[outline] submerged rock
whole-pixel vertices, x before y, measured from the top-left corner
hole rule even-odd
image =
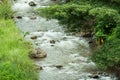
[[[31,16],[30,19],[33,20],[37,19],[37,17],[35,16]]]
[[[53,47],[54,47],[54,45],[50,45]]]
[[[60,69],[64,66],[61,65],[55,65],[56,68]]]
[[[45,58],[47,55],[47,53],[39,48],[36,48],[32,50],[29,52],[29,57],[32,58]]]
[[[55,68],[59,69],[63,68],[63,65],[53,65],[50,67],[57,67]]]
[[[36,6],[35,2],[32,1],[28,3],[30,4],[28,5],[32,6]]]
[[[67,40],[67,37],[63,37],[62,40]]]

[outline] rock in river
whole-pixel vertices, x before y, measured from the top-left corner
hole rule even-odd
[[[30,19],[33,20],[37,19],[37,17],[35,16],[31,16]]]
[[[39,48],[36,48],[32,50],[29,52],[29,57],[32,58],[45,58],[47,55],[47,53]]]
[[[22,19],[22,16],[16,16],[17,19]]]
[[[35,2],[32,1],[28,3],[30,4],[28,5],[32,6],[36,6]]]
[[[49,67],[56,67],[58,69],[62,69],[63,67],[63,65],[52,65]]]
[[[50,40],[51,45],[52,44],[55,44],[55,40]]]
[[[37,36],[33,35],[32,37],[31,35],[31,39],[37,39]]]
[[[61,65],[55,65],[55,67],[59,69],[63,68],[63,66]]]
[[[89,76],[90,78],[99,79],[99,75],[98,74],[94,74]]]

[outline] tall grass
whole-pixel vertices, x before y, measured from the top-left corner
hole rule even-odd
[[[3,0],[0,4],[0,19],[3,18],[7,19],[11,18],[11,17],[13,13],[11,9],[11,6],[10,6],[8,1],[10,0]]]
[[[34,66],[33,62],[30,60],[27,53],[29,52],[30,48],[30,44],[25,42],[24,41],[20,35],[19,36],[20,32],[18,29],[17,30],[12,20],[0,20],[0,80],[36,80],[37,76],[33,66]]]
[[[10,19],[13,13],[11,9],[9,3],[8,5],[8,0],[0,0],[3,2],[1,3],[0,4],[0,80],[37,80],[37,74],[35,70],[34,69],[34,65],[33,61],[29,59],[28,54],[28,53],[30,49],[30,44],[26,42],[24,42],[24,39],[20,36],[20,32],[16,27],[13,21]]]

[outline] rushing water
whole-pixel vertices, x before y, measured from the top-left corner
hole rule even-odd
[[[116,80],[115,77],[109,74],[104,73],[100,73],[96,68],[95,64],[90,60],[89,61],[88,56],[90,53],[89,45],[86,40],[80,37],[76,37],[69,34],[65,33],[63,28],[59,25],[57,20],[51,19],[53,20],[46,20],[46,19],[41,17],[36,14],[36,9],[39,7],[48,7],[51,2],[50,0],[19,0],[15,1],[12,1],[13,6],[12,7],[13,10],[18,12],[14,15],[14,19],[19,29],[24,33],[28,32],[30,33],[25,35],[25,39],[32,42],[34,47],[38,47],[42,49],[47,52],[47,57],[44,59],[40,60],[36,60],[35,63],[43,68],[44,69],[39,72],[40,76],[40,79],[38,80]],[[29,2],[31,1],[34,1],[37,5],[34,7],[29,6]],[[37,36],[37,39],[33,40],[32,41],[31,36]],[[89,77],[96,75],[100,78],[95,78]],[[51,39],[55,41],[55,44],[50,43]],[[99,72],[99,74],[97,74],[98,72]],[[19,19],[18,17],[19,15]]]

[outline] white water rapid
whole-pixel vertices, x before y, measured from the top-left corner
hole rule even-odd
[[[40,76],[39,80],[116,80],[116,78],[115,77],[111,75],[97,70],[95,65],[92,61],[88,59],[88,55],[90,54],[90,50],[89,45],[86,40],[80,37],[76,37],[67,33],[65,33],[63,28],[59,25],[57,20],[51,19],[53,20],[47,20],[37,15],[36,9],[40,7],[49,7],[49,4],[52,2],[49,0],[12,0],[12,9],[17,12],[16,13],[14,16],[14,19],[18,28],[24,33],[30,33],[25,35],[25,39],[32,42],[34,47],[38,47],[42,49],[47,52],[47,57],[43,59],[37,60],[36,59],[35,63],[43,68],[43,70],[40,70],[39,74]],[[29,2],[33,1],[36,5],[37,6],[31,6],[30,7]],[[37,39],[31,39],[32,36],[37,36]],[[52,40],[55,41],[55,44],[49,42]]]

